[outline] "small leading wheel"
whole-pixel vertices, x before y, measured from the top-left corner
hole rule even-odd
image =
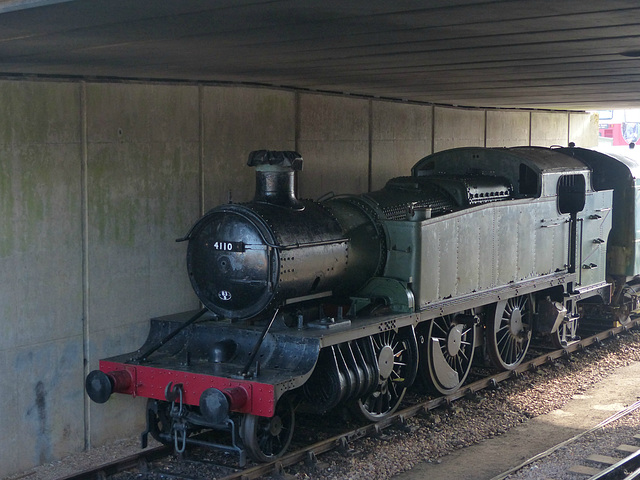
[[[171,435],[172,421],[169,413],[171,408],[171,404],[167,402],[149,399],[147,403],[147,425],[148,431],[155,440],[166,445],[173,443],[173,440]]]
[[[417,343],[414,330],[410,326],[396,332],[391,330],[374,335],[371,338],[369,355],[377,365],[378,381],[371,391],[357,401],[356,409],[363,417],[370,421],[379,421],[391,414],[395,411],[401,402],[407,389],[414,381],[417,373],[418,355]]]
[[[470,313],[447,315],[419,325],[417,329],[417,334],[419,341],[420,367],[418,373],[419,381],[427,391],[446,395],[457,391],[462,385],[470,372],[476,343],[475,326],[478,318]]]
[[[638,285],[636,284],[628,285],[630,284],[625,284],[622,290],[621,301],[618,309],[617,310],[615,326],[621,325],[622,327],[630,324],[632,319],[631,316],[631,312],[635,310],[637,301],[637,295]]]
[[[551,340],[554,347],[560,349],[567,348],[570,344],[580,340],[580,337],[577,336],[578,324],[578,317],[569,319],[565,319],[560,325],[557,331],[551,334]]]
[[[283,397],[277,403],[274,416],[269,418],[248,414],[244,416],[240,426],[240,435],[249,454],[253,459],[259,462],[269,462],[281,456],[288,448],[292,439],[295,420],[294,410],[291,403],[287,398]]]
[[[488,354],[494,365],[504,370],[513,370],[521,363],[528,349],[531,339],[531,320],[533,311],[532,299],[530,295],[523,295],[498,302],[495,307],[495,315],[487,319],[487,348]]]

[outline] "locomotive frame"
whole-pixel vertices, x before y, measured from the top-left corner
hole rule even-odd
[[[476,358],[508,371],[521,363],[534,335],[562,348],[577,339],[579,318],[596,317],[619,323],[638,311],[637,276],[640,272],[635,231],[627,226],[630,211],[636,221],[638,166],[631,160],[572,147],[559,149],[521,147],[507,149],[462,148],[429,155],[414,165],[411,176],[391,180],[383,190],[362,195],[332,196],[319,203],[295,198],[294,174],[303,164],[297,152],[252,152],[248,164],[257,168],[255,200],[249,204],[218,206],[197,222],[189,233],[188,268],[194,289],[207,309],[152,319],[149,337],[140,350],[100,361],[100,369],[89,374],[85,387],[92,400],[104,403],[114,392],[149,398],[146,434],[183,451],[187,443],[203,443],[191,435],[203,429],[231,431],[231,444],[209,443],[214,447],[237,452],[243,465],[247,455],[264,462],[285,452],[293,433],[296,408],[322,412],[347,403],[372,422],[389,416],[400,404],[407,388],[415,384],[424,391],[448,395],[462,386]]]

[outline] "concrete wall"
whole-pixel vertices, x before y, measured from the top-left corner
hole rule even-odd
[[[408,105],[399,103],[381,102],[372,102],[371,113],[372,117],[371,132],[371,190],[376,190],[382,188],[388,179],[396,176],[409,174],[411,168],[417,161],[433,152],[433,109],[418,105]]]
[[[249,151],[262,149],[281,150],[295,150],[295,94],[281,91],[260,89],[238,88],[202,88],[202,104],[203,192],[203,203],[205,211],[231,199],[235,202],[249,201],[254,195],[255,175],[254,170],[246,166]]]
[[[191,86],[111,83],[1,81],[0,88],[0,304],[3,326],[0,344],[0,477],[141,431],[145,401],[117,395],[102,406],[89,402],[83,391],[85,373],[97,367],[99,359],[137,349],[147,336],[148,318],[198,307],[186,276],[184,243],[174,243],[204,211],[226,200],[243,201],[253,197],[254,172],[245,166],[248,153],[254,149],[297,149],[306,160],[299,178],[299,196],[313,199],[327,192],[354,193],[380,188],[390,176],[407,174],[415,161],[434,151],[465,145],[566,144],[570,140],[582,146],[593,146],[598,125],[587,114],[460,109],[242,87]]]
[[[370,104],[369,100],[302,94],[299,98],[299,129],[297,133],[297,150],[307,159],[302,174],[298,175],[300,197],[315,198],[331,191],[337,194],[360,192],[368,190]]]
[[[530,145],[530,135],[531,113],[519,111],[488,111],[486,114],[486,147],[506,147],[526,145]]]
[[[173,87],[158,85],[90,84],[81,86],[84,100],[80,118],[85,118],[84,198],[80,200],[86,204],[85,223],[85,302],[86,356],[90,369],[96,368],[98,359],[139,348],[146,337],[149,317],[192,308],[197,305],[185,274],[184,259],[185,245],[176,243],[175,239],[184,235],[199,213],[200,169],[199,97],[197,87]],[[105,405],[86,402],[88,444],[95,445],[118,436],[121,427],[111,425],[115,417],[119,423],[140,426],[140,413],[146,401],[115,397]]]
[[[46,461],[84,447],[83,393],[79,389],[83,374],[83,352],[82,209],[80,88],[75,84],[1,83],[0,89],[0,307],[2,314],[2,333],[0,337],[0,387],[3,393],[0,397],[0,476]]]

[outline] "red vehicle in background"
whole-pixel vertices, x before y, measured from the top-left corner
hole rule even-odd
[[[599,146],[606,146],[619,147],[621,146],[628,147],[632,144],[635,145],[640,137],[640,110],[606,110],[604,111],[599,111]]]

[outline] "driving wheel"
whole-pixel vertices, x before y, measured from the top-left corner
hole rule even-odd
[[[530,294],[499,301],[495,306],[495,312],[493,317],[489,316],[487,323],[487,352],[494,365],[503,370],[513,370],[522,362],[529,347],[531,339],[532,299]]]
[[[357,401],[357,409],[362,416],[370,421],[379,421],[393,413],[401,403],[407,388],[412,384],[416,376],[418,363],[417,344],[415,333],[412,327],[406,327],[397,332],[393,330],[389,330],[370,337],[369,355],[377,366],[378,379],[372,390]]]
[[[419,325],[416,330],[418,339],[420,364],[418,375],[421,384],[428,392],[447,395],[457,391],[465,381],[471,369],[474,351],[476,344],[475,326],[478,318],[469,312],[459,314],[447,315]]]

